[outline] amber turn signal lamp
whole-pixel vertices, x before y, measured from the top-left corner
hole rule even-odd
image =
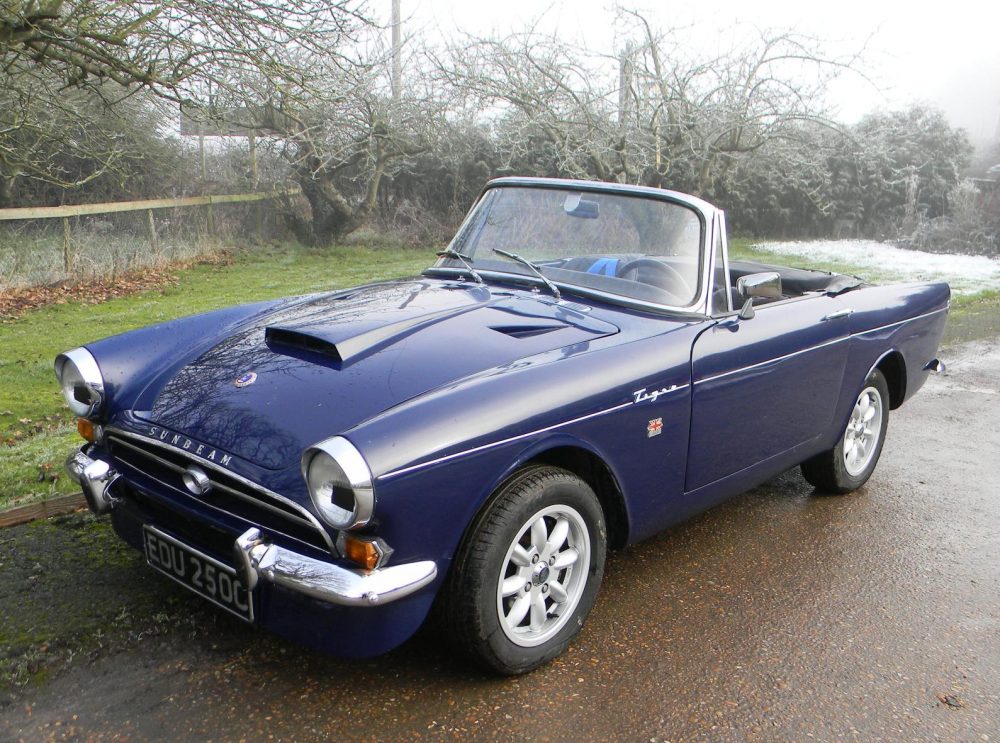
[[[77,418],[77,428],[78,432],[83,438],[89,442],[94,443],[97,437],[94,426],[92,422],[83,418]]]
[[[348,535],[344,539],[344,553],[346,558],[356,563],[365,569],[372,570],[376,568],[382,556],[381,552],[375,542]]]

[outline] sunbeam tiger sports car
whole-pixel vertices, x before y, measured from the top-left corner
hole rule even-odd
[[[340,656],[367,656],[387,651],[412,635],[433,609],[461,650],[499,673],[529,671],[562,652],[579,631],[598,594],[607,550],[636,542],[796,465],[819,491],[845,493],[863,486],[880,458],[889,415],[943,366],[935,357],[949,306],[949,287],[940,283],[870,286],[850,276],[728,259],[724,212],[697,198],[660,189],[545,179],[504,178],[490,182],[440,259],[419,277],[216,311],[104,339],[59,355],[54,368],[87,444],[67,462],[94,512],[109,515],[119,536],[143,552],[149,565],[236,617]]]

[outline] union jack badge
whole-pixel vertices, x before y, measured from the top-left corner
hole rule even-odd
[[[662,434],[663,425],[662,418],[657,418],[649,421],[647,428],[647,437],[649,438]]]

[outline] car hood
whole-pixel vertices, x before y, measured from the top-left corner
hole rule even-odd
[[[516,367],[519,359],[561,348],[583,351],[592,340],[618,332],[617,326],[587,315],[583,306],[563,303],[525,291],[502,291],[461,282],[420,279],[380,284],[344,292],[311,297],[256,319],[182,365],[179,370],[150,384],[137,400],[134,416],[226,451],[265,468],[278,469],[297,463],[303,449],[322,439],[343,432],[400,403],[479,372]]]

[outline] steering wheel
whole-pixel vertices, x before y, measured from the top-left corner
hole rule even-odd
[[[649,268],[661,274],[665,280],[666,285],[646,281],[642,282],[656,286],[681,299],[693,297],[694,292],[683,275],[673,266],[652,258],[643,257],[631,261],[622,266],[617,273],[618,277],[628,280],[638,281],[638,273],[640,268]],[[680,293],[675,289],[680,288]]]

